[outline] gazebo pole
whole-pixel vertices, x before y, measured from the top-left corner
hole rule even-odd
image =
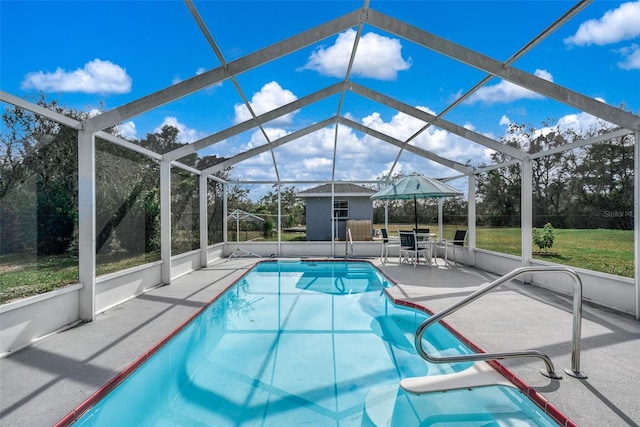
[[[385,200],[384,205],[385,210],[384,212],[385,220],[384,218],[385,228],[388,232],[388,207],[389,201],[387,200]]]
[[[442,241],[443,239],[443,198],[439,198],[438,201],[438,241]]]
[[[236,216],[236,242],[239,242],[239,213],[237,213]]]
[[[414,212],[415,228],[416,233],[418,229],[418,216],[417,203],[417,199],[415,193],[413,197],[414,199]]]

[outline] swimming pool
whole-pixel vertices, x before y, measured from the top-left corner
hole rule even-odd
[[[205,309],[143,364],[77,421],[75,426],[298,426],[423,426],[444,424],[529,426],[558,425],[516,388],[496,386],[415,396],[406,393],[397,386],[403,378],[448,373],[463,370],[471,364],[442,365],[430,364],[418,356],[413,344],[414,332],[426,317],[424,313],[392,304],[383,291],[392,284],[368,262],[284,262],[268,261],[259,263],[212,304]],[[425,333],[425,346],[435,354],[459,354],[471,351],[439,324]]]

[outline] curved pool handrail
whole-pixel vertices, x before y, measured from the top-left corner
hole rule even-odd
[[[478,353],[450,356],[434,356],[427,353],[422,344],[422,338],[427,328],[479,298],[498,286],[524,274],[531,273],[547,273],[560,272],[568,274],[574,280],[573,303],[572,362],[571,360],[571,369],[565,369],[565,373],[574,377],[583,379],[587,376],[580,372],[580,347],[582,312],[582,284],[581,280],[575,271],[565,266],[556,266],[534,267],[530,266],[518,268],[486,285],[454,304],[424,321],[417,329],[415,337],[415,346],[418,352],[425,360],[435,363],[454,363],[472,361],[482,361],[521,357],[534,357],[542,359],[546,367],[546,372],[541,370],[542,374],[554,379],[561,379],[560,375],[556,374],[553,363],[547,355],[537,350],[528,350],[508,352],[488,353]]]
[[[345,259],[347,259],[353,256],[353,243],[351,231],[349,227],[346,228],[345,250]]]

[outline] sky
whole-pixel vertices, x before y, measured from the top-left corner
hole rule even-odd
[[[67,107],[97,114],[118,107],[222,65],[183,1],[0,1],[0,89],[21,98],[34,99],[41,93]],[[131,140],[141,139],[167,125],[178,127],[180,142],[189,143],[248,119],[250,115],[241,98],[245,97],[258,115],[343,80],[356,32],[355,27],[242,74],[233,83],[230,79],[120,123],[121,135]],[[640,1],[595,1],[511,65],[616,107],[640,114]],[[568,1],[370,1],[370,8],[500,61],[506,60],[576,4]],[[365,25],[350,80],[436,115],[487,75],[482,72],[369,25]],[[230,62],[362,7],[363,2],[341,1],[193,1],[226,62]],[[564,128],[587,129],[596,120],[591,116],[495,77],[443,118],[499,141],[511,122],[540,129],[552,118]],[[256,128],[201,150],[200,155],[232,156],[266,143],[265,133],[271,141],[337,114],[339,106],[341,116],[405,141],[423,126],[423,122],[347,91],[342,104],[338,94],[266,124],[263,132]],[[333,172],[335,128],[331,126],[235,165],[231,177],[240,181],[296,181],[329,181]],[[344,126],[339,126],[335,168],[336,180],[370,181],[389,173],[422,173],[439,178],[458,175],[455,171]],[[411,143],[443,157],[475,166],[490,163],[490,150],[439,128],[430,127]]]

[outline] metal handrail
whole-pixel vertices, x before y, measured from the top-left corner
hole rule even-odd
[[[353,242],[351,232],[349,227],[346,228],[345,250],[345,258],[349,258],[349,257],[353,256]],[[348,249],[350,248],[351,250]]]
[[[542,359],[546,366],[546,371],[539,371],[544,375],[554,379],[563,378],[556,373],[551,359],[545,354],[536,350],[529,350],[509,352],[467,354],[463,355],[438,357],[430,355],[424,350],[422,343],[423,335],[428,327],[460,309],[500,285],[524,274],[531,273],[547,273],[560,272],[568,274],[574,280],[573,303],[573,323],[571,368],[564,371],[570,376],[583,379],[587,377],[580,370],[580,347],[582,312],[582,284],[581,280],[575,271],[567,267],[561,266],[549,266],[545,267],[523,267],[516,269],[481,288],[454,304],[427,319],[418,327],[415,337],[415,345],[418,352],[425,360],[435,363],[448,363],[495,360],[519,357],[536,357]]]

